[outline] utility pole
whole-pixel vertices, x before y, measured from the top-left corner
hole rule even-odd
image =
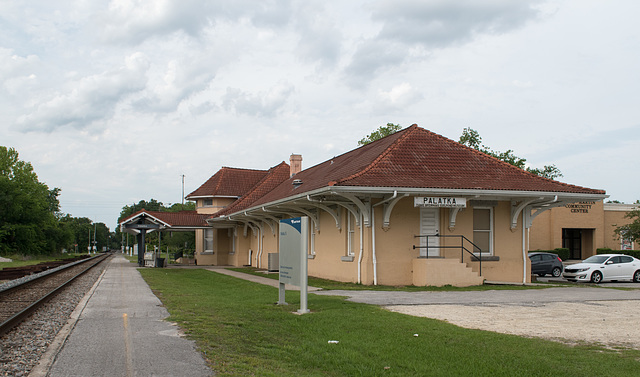
[[[181,205],[181,210],[184,210],[184,181],[185,175],[183,174],[181,175],[182,181],[182,188]]]

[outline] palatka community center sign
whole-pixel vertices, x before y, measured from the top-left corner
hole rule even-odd
[[[466,198],[460,197],[414,197],[414,207],[433,207],[456,208],[466,208]]]

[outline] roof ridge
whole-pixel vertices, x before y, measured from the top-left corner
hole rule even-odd
[[[393,142],[373,161],[366,167],[360,171],[337,181],[334,183],[336,184],[350,180],[358,177],[364,174],[375,167],[375,165],[395,149],[399,143],[400,143],[416,130],[418,128],[417,124],[413,124],[402,131],[398,131],[404,133]],[[394,134],[386,136],[389,137]]]
[[[253,171],[260,172],[265,172],[269,170],[267,169],[261,169],[243,168],[227,166],[221,166],[221,171],[222,169],[235,170]]]
[[[227,207],[209,216],[208,218],[214,218],[222,216],[239,206],[245,198],[247,198],[262,186],[266,182],[273,177],[273,174],[275,174],[279,168],[290,167],[284,160],[282,162],[268,169],[266,174],[255,184],[241,197],[237,200],[232,203]],[[269,192],[273,190],[272,188]]]
[[[224,177],[225,173],[230,169],[227,167],[222,167],[219,172],[220,172],[220,175],[216,183],[216,185],[214,191],[215,192],[217,192],[221,187],[221,185],[224,180]]]

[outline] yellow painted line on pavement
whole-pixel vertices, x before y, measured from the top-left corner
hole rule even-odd
[[[124,337],[125,344],[126,376],[129,377],[133,377],[133,364],[132,351],[133,351],[129,332],[130,334],[128,323],[128,317],[127,313],[123,313]]]

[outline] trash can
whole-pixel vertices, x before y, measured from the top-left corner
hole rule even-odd
[[[166,258],[156,258],[156,262],[155,267],[161,268],[164,267],[165,259]]]

